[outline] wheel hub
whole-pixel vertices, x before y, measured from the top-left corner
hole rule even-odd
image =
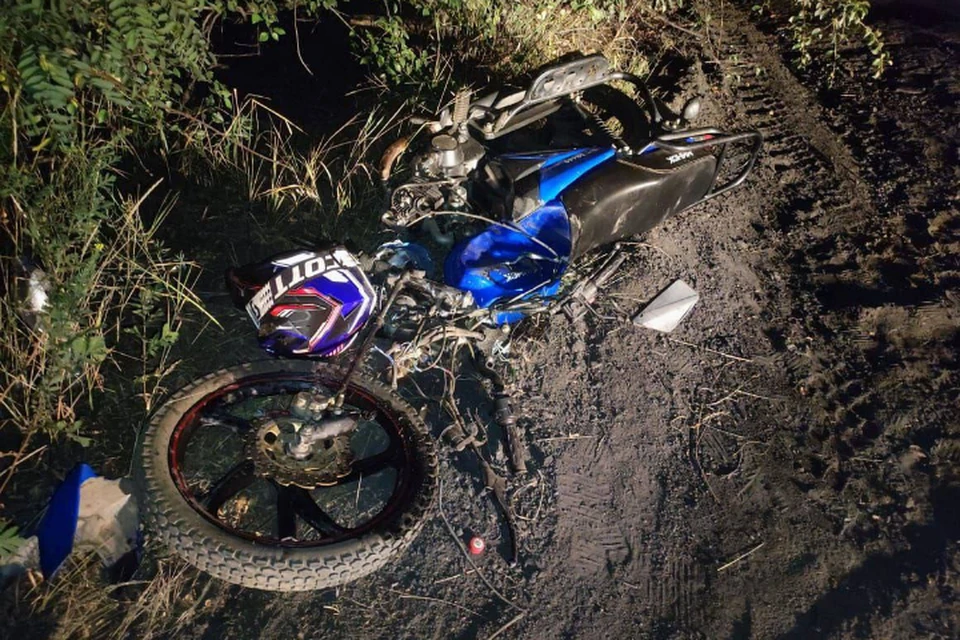
[[[333,485],[351,472],[352,455],[349,433],[335,436],[315,443],[310,454],[299,459],[289,454],[289,446],[296,441],[297,433],[303,426],[303,421],[293,417],[283,416],[265,418],[257,423],[247,444],[249,457],[253,460],[256,474],[284,486],[294,485],[307,489]]]

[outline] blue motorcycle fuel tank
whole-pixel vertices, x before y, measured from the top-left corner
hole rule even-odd
[[[497,303],[532,298],[548,298],[556,294],[563,274],[568,266],[571,252],[571,230],[568,215],[560,198],[563,191],[593,169],[611,160],[616,155],[613,147],[585,148],[536,154],[501,155],[496,161],[524,166],[523,175],[528,178],[536,173],[532,186],[514,194],[513,217],[489,225],[480,233],[457,243],[449,252],[444,264],[444,278],[447,285],[471,292],[479,307],[487,308]],[[523,314],[501,313],[496,319],[498,323],[513,322],[521,318]],[[531,183],[530,179],[513,183]]]

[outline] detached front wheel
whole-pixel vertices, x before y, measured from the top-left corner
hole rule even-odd
[[[434,442],[413,408],[380,383],[355,375],[335,416],[328,418],[322,402],[338,390],[344,372],[321,363],[267,361],[236,366],[204,377],[178,392],[153,417],[142,441],[138,471],[145,523],[169,548],[200,569],[229,582],[248,587],[278,591],[300,591],[335,587],[373,572],[403,551],[419,532],[432,505],[437,479],[437,459]]]

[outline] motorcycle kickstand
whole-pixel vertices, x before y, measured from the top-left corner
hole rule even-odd
[[[480,460],[484,475],[485,484],[492,491],[495,504],[501,512],[507,527],[510,545],[510,556],[507,560],[509,566],[514,567],[519,563],[519,545],[514,514],[507,500],[505,479],[496,473],[481,455],[479,450],[474,449]]]

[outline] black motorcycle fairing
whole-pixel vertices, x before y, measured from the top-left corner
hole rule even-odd
[[[712,154],[701,152],[674,168],[661,168],[663,160],[653,153],[651,158],[617,159],[599,166],[571,186],[561,198],[570,219],[572,242],[571,259],[575,259],[594,248],[646,232],[667,218],[701,201],[714,184],[717,160]]]

